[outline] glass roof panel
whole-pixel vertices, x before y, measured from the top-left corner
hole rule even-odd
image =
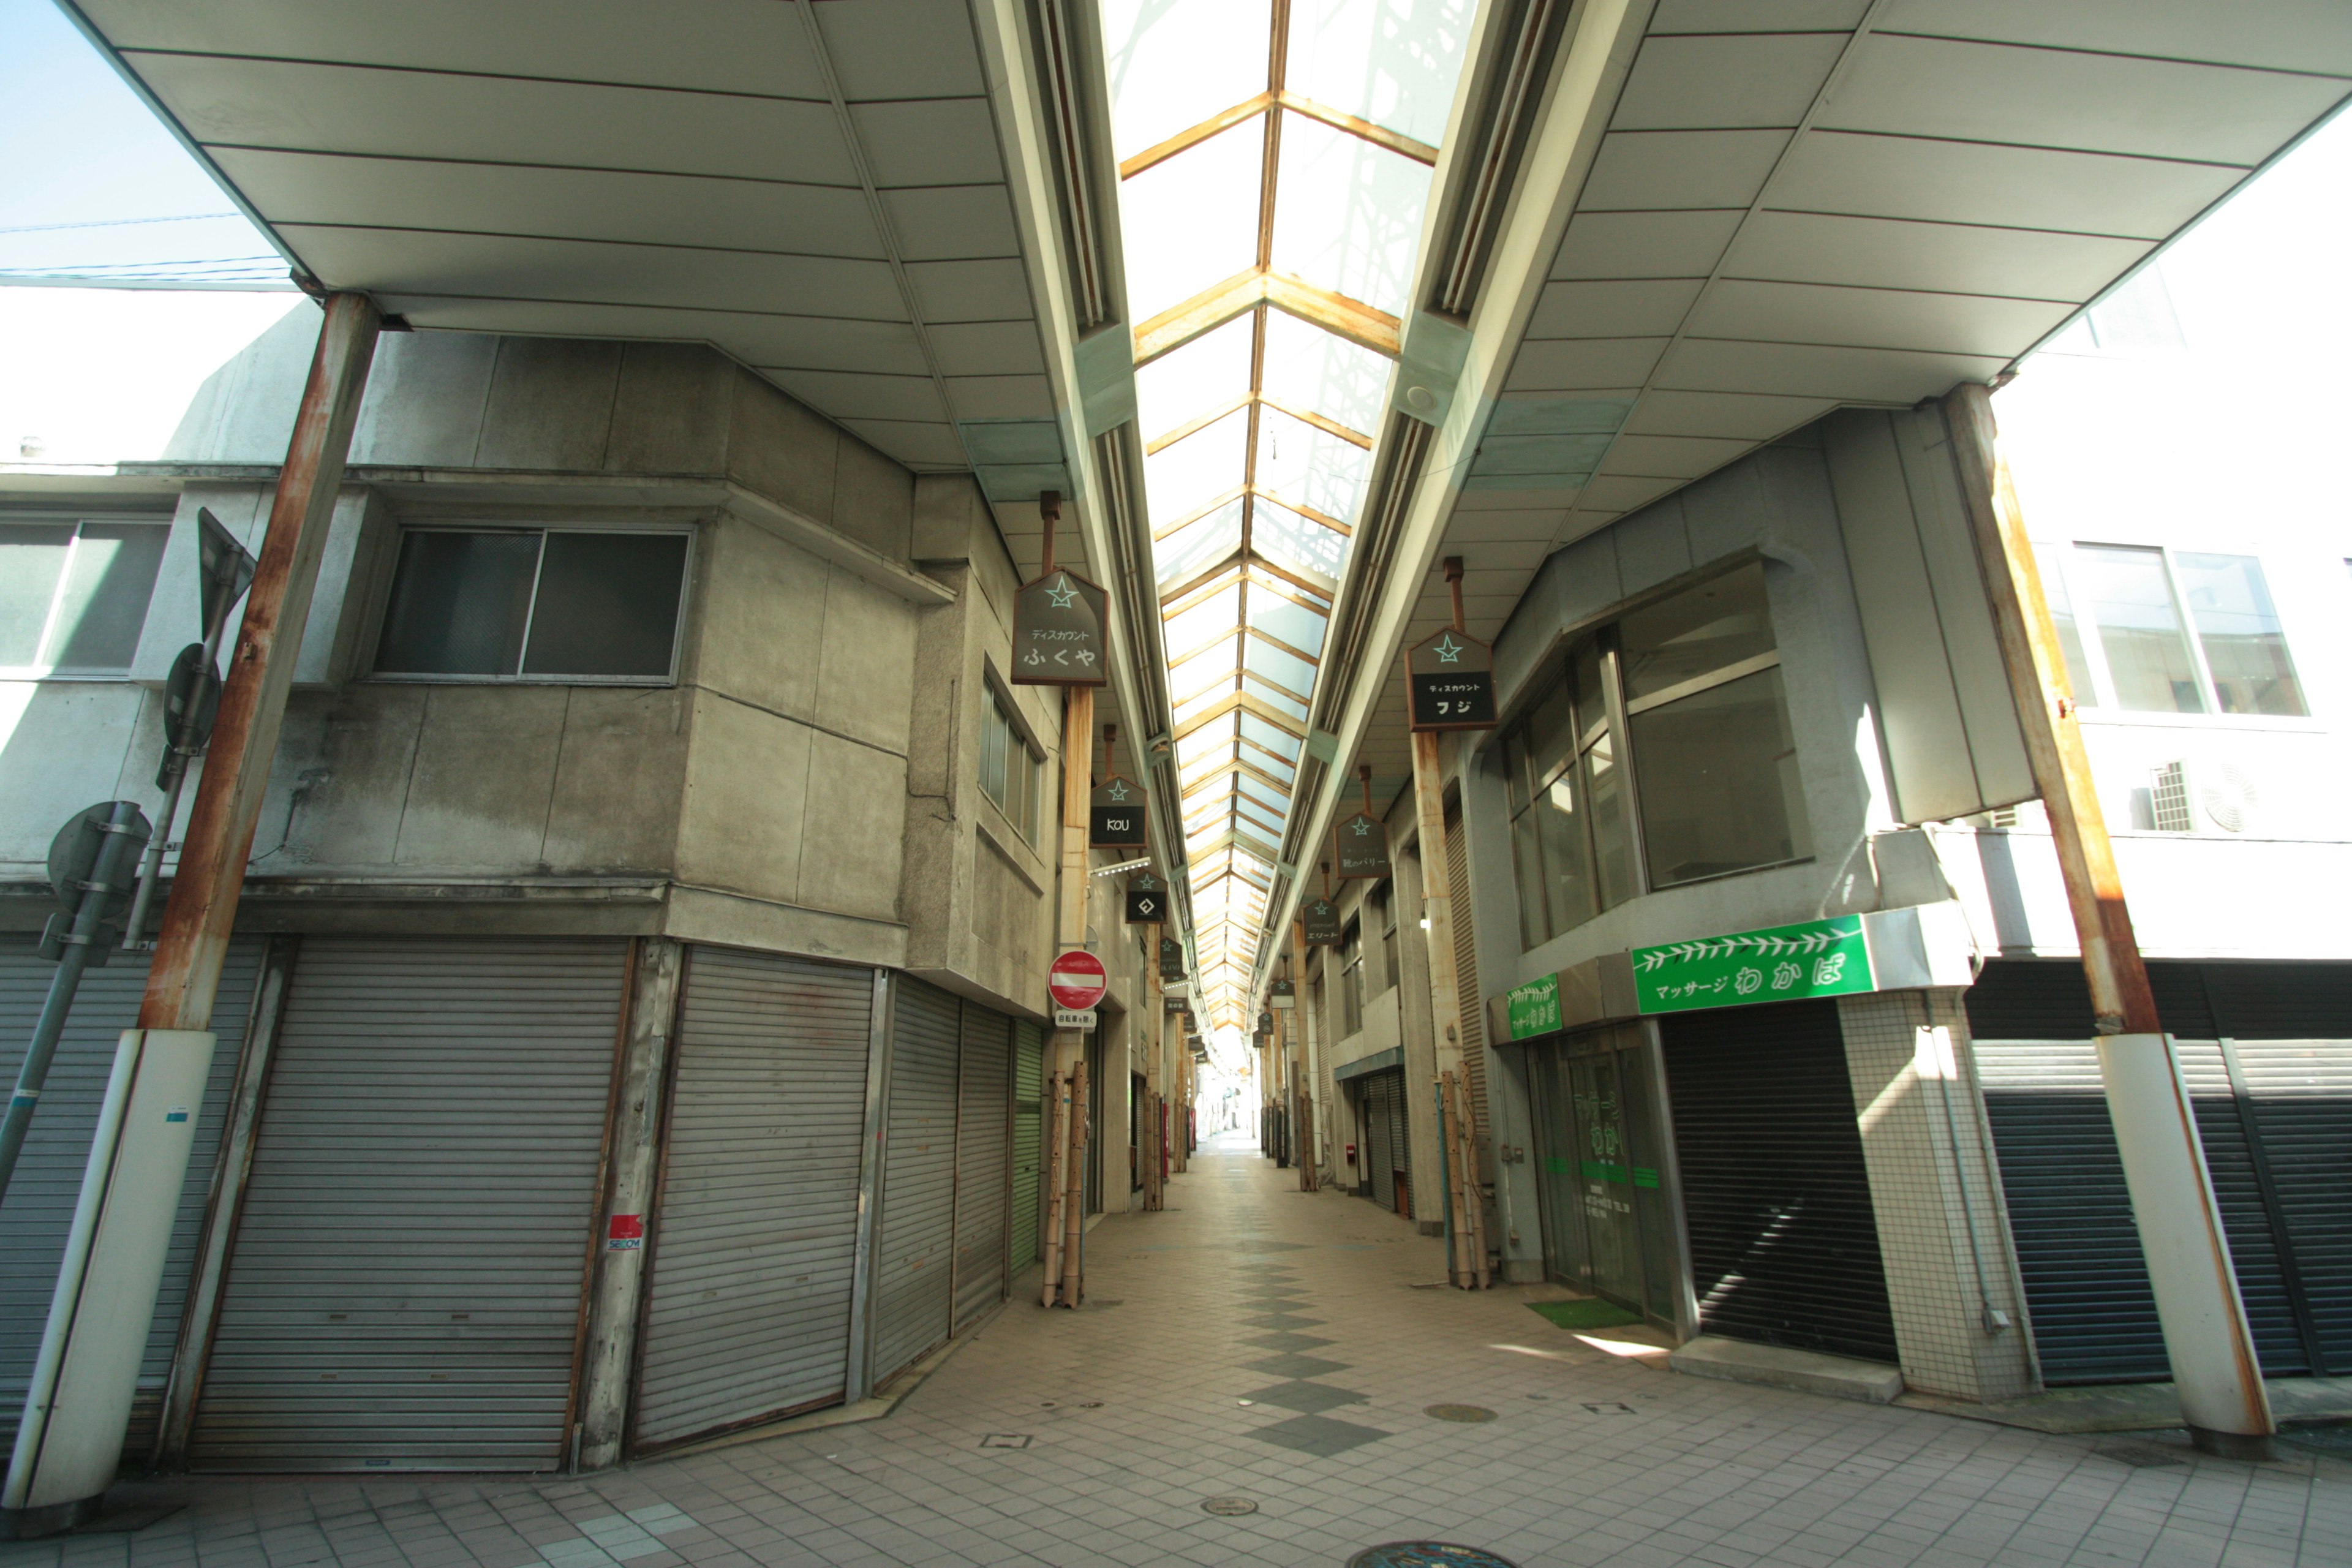
[[[1262,629],[1281,642],[1319,658],[1327,617],[1267,594],[1252,594],[1249,604],[1249,625]]]
[[[1272,250],[1272,267],[1393,315],[1402,315],[1407,300],[1432,169],[1297,113],[1285,112]],[[1139,315],[1166,307],[1137,305]]]
[[[1271,0],[1103,0],[1101,16],[1118,157],[1126,158],[1265,89],[1267,49],[1236,42],[1269,37]]]
[[[1360,0],[1291,0],[1286,84],[1299,95],[1434,146],[1444,132],[1474,7],[1469,0],[1383,0],[1369,8]]]
[[[1257,449],[1256,481],[1259,487],[1282,498],[1344,521],[1352,517],[1371,466],[1370,451],[1271,407],[1261,410]]]
[[[1262,498],[1254,508],[1253,543],[1255,550],[1267,559],[1295,571],[1302,567],[1335,584],[1343,569],[1349,540],[1333,530]]]
[[[1314,666],[1257,638],[1248,639],[1244,654],[1246,668],[1288,689],[1312,695],[1316,670]]]
[[[1238,733],[1294,763],[1297,760],[1300,742],[1298,738],[1253,715],[1245,713],[1240,716]]]
[[[1205,506],[1241,483],[1249,423],[1246,410],[1238,410],[1145,458],[1145,477],[1150,521],[1155,532]]]
[[[1239,547],[1242,531],[1243,504],[1237,498],[1162,540],[1155,547],[1158,585],[1163,590],[1233,553]]]
[[[1318,414],[1367,436],[1378,433],[1386,405],[1392,363],[1387,358],[1282,311],[1268,311],[1262,389],[1269,398]]]
[[[1138,428],[1148,444],[1190,421],[1248,391],[1253,340],[1253,317],[1245,313],[1158,358],[1136,372],[1139,407]]]
[[[1255,676],[1244,676],[1244,689],[1248,693],[1268,703],[1276,710],[1303,725],[1307,716],[1307,706]]]
[[[1264,137],[1255,120],[1230,129],[1126,181],[1122,195],[1122,223],[1129,309],[1136,321],[1144,321],[1255,265]]]
[[[1229,633],[1238,612],[1240,589],[1237,582],[1213,594],[1191,609],[1169,619],[1166,625],[1166,640],[1171,648],[1183,648],[1215,639],[1221,633]]]

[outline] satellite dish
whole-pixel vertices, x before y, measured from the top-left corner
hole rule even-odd
[[[2217,826],[2229,833],[2242,833],[2246,829],[2260,806],[2260,793],[2251,779],[2236,766],[2224,763],[2214,768],[2200,780],[2200,799],[2208,816]]]

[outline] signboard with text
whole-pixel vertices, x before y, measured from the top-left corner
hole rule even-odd
[[[1632,950],[1630,955],[1640,1012],[1645,1015],[1869,992],[1875,986],[1861,917],[1849,916]]]
[[[1014,684],[1097,686],[1107,684],[1107,596],[1102,587],[1065,570],[1056,570],[1019,588],[1014,606],[1011,681]]]
[[[1147,816],[1148,794],[1142,787],[1121,775],[1112,775],[1093,791],[1090,800],[1089,843],[1094,847],[1143,847],[1148,846]]]
[[[1166,885],[1147,872],[1132,880],[1125,889],[1125,922],[1134,924],[1159,924],[1166,921],[1168,908],[1168,890]]]
[[[1160,946],[1160,970],[1162,981],[1184,978],[1186,971],[1182,942],[1176,938],[1162,938]]]
[[[1531,982],[1512,988],[1505,994],[1508,1039],[1515,1041],[1557,1032],[1563,1026],[1557,974],[1545,974]]]
[[[1269,994],[1269,1007],[1278,1010],[1286,1010],[1296,1008],[1296,995],[1294,983],[1287,978],[1277,978],[1272,982]]]
[[[1386,878],[1391,874],[1385,825],[1368,814],[1360,813],[1338,824],[1334,830],[1337,874],[1341,879]]]
[[[1341,940],[1341,925],[1339,907],[1327,898],[1318,897],[1304,901],[1300,906],[1300,917],[1304,929],[1304,941],[1307,945],[1338,946]]]
[[[1496,721],[1492,655],[1489,646],[1457,631],[1446,630],[1423,641],[1409,651],[1410,729],[1418,732],[1493,729]]]

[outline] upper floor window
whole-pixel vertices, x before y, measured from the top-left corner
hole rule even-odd
[[[1035,842],[1044,765],[1043,757],[1031,747],[1024,730],[1013,720],[1005,698],[991,686],[982,721],[979,773],[982,791],[995,804],[1024,841]]]
[[[1349,921],[1343,929],[1340,949],[1341,972],[1340,991],[1342,1017],[1340,1037],[1346,1037],[1361,1032],[1364,999],[1363,952],[1360,917]]]
[[[1632,613],[1572,645],[1527,716],[1504,734],[1503,749],[1525,946],[1533,947],[1645,890],[1804,858],[1810,840],[1761,564],[1752,563]]]
[[[661,683],[675,679],[691,534],[685,529],[644,530],[437,526],[409,527],[403,533],[374,665],[378,675],[437,680]]]
[[[2043,585],[2078,705],[2144,712],[2306,716],[2308,710],[2259,561],[2253,556],[2080,542],[2069,548],[2036,546]]]
[[[1371,904],[1376,915],[1383,960],[1380,986],[1383,992],[1398,985],[1401,976],[1396,889],[1392,879],[1384,879],[1376,885],[1371,897]]]
[[[0,523],[0,670],[17,676],[118,676],[127,673],[133,660],[169,532],[166,523],[65,520]],[[198,635],[199,609],[192,598],[184,612],[191,641]]]

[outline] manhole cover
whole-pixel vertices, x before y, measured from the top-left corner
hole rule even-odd
[[[1433,1419],[1461,1423],[1481,1423],[1495,1420],[1497,1413],[1486,1407],[1461,1404],[1440,1404],[1425,1407],[1424,1414]],[[1482,1557],[1463,1560],[1480,1562],[1491,1560]],[[1417,1551],[1420,1546],[1405,1543]],[[1453,1561],[1449,1559],[1433,1559],[1433,1561]],[[1474,1549],[1459,1548],[1466,1552]]]
[[[1220,1497],[1204,1500],[1201,1505],[1203,1510],[1213,1515],[1226,1516],[1240,1516],[1255,1513],[1258,1509],[1258,1504],[1249,1499],[1235,1497]]]
[[[1453,1543],[1424,1542],[1400,1542],[1370,1547],[1349,1559],[1347,1568],[1517,1568],[1509,1561],[1484,1549]]]

